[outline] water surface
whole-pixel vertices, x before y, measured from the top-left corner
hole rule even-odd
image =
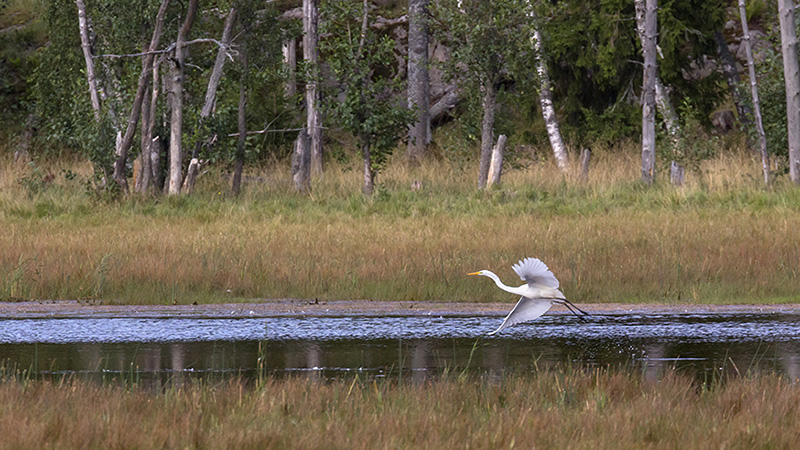
[[[283,315],[259,317],[25,317],[0,318],[0,360],[6,366],[45,376],[77,375],[90,378],[120,377],[163,382],[191,377],[255,376],[257,372],[279,376],[289,374],[328,378],[360,372],[372,377],[407,376],[421,379],[447,371],[465,369],[492,374],[531,371],[554,364],[633,367],[654,378],[673,367],[707,378],[724,372],[777,371],[797,380],[800,375],[800,315],[796,312],[733,312],[645,313],[595,314],[585,323],[568,314],[548,314],[538,320],[506,329],[498,336],[486,336],[500,324],[502,317],[487,315],[461,315],[365,316],[351,315],[316,317]]]

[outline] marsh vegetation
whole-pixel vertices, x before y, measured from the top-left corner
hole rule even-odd
[[[585,184],[572,175],[554,176],[550,161],[519,158],[519,167],[508,171],[501,186],[482,193],[472,189],[472,163],[433,162],[411,171],[398,161],[388,163],[377,194],[367,198],[359,192],[358,162],[331,164],[308,196],[292,192],[288,167],[251,168],[241,196],[228,195],[226,173],[213,169],[201,176],[194,195],[171,198],[135,196],[111,202],[91,196],[82,183],[92,170],[87,163],[72,163],[67,171],[58,171],[64,164],[5,164],[0,183],[0,297],[4,300],[61,299],[94,299],[112,303],[180,303],[232,301],[263,298],[299,298],[440,301],[512,301],[490,283],[476,283],[464,274],[483,268],[493,269],[504,279],[511,279],[510,265],[526,255],[544,259],[563,284],[565,293],[573,302],[681,302],[722,303],[795,301],[800,280],[800,245],[796,238],[800,223],[800,192],[778,179],[772,190],[761,187],[756,157],[743,153],[724,154],[704,163],[682,189],[660,184],[648,189],[636,180],[635,152],[596,151],[590,179]],[[423,189],[411,189],[420,180]]]

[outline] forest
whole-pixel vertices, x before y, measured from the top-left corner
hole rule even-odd
[[[536,156],[551,158],[562,173],[579,164],[581,150],[641,142],[643,181],[660,172],[681,185],[684,172],[719,153],[745,148],[757,155],[766,181],[787,176],[797,185],[797,104],[791,103],[787,116],[786,100],[797,101],[796,25],[793,2],[672,0],[659,2],[609,0],[604,2],[504,0],[500,1],[333,1],[93,2],[62,0],[5,0],[2,4],[2,92],[3,153],[36,161],[70,155],[91,161],[94,189],[175,194],[192,188],[198,168],[214,165],[232,173],[231,191],[240,191],[243,166],[268,163],[291,165],[296,189],[307,190],[311,179],[322,174],[327,161],[361,160],[364,193],[373,192],[377,174],[391,155],[413,166],[429,158],[479,162],[478,189],[499,182],[500,174]]]
[[[7,232],[0,239],[0,299],[77,298],[139,303],[255,298],[501,299],[490,287],[462,282],[463,274],[492,262],[508,264],[530,254],[547,260],[578,300],[792,301],[800,272],[800,248],[796,242],[798,194],[797,20],[792,1],[606,0],[600,2],[511,0],[378,0],[170,1],[4,0],[0,5],[0,217]]]

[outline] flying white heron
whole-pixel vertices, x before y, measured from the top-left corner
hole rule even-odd
[[[510,326],[538,318],[551,308],[552,304],[561,304],[582,320],[586,320],[578,312],[584,315],[589,315],[565,298],[564,294],[558,290],[559,282],[553,274],[543,262],[535,258],[526,258],[511,267],[526,284],[516,287],[508,286],[501,282],[498,276],[487,269],[471,273],[467,275],[479,275],[491,278],[499,288],[507,292],[521,296],[519,301],[503,321],[499,328],[489,335],[493,335]]]

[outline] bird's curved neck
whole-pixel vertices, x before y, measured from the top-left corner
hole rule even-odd
[[[499,278],[497,275],[490,271],[486,271],[485,277],[486,276],[492,279],[499,288],[507,292],[517,294],[519,293],[517,288],[505,285]]]

